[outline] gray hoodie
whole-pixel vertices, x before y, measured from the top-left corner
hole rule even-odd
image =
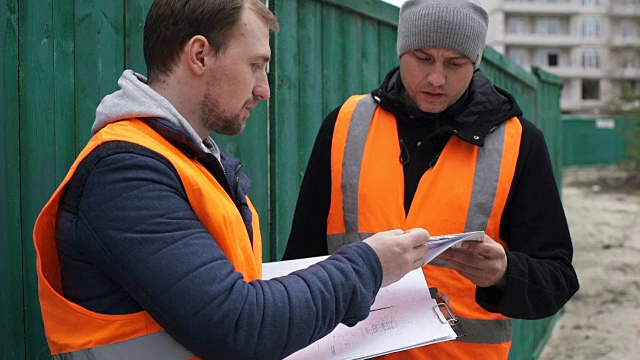
[[[96,110],[96,118],[91,130],[93,135],[108,124],[122,120],[134,118],[160,118],[168,121],[175,125],[185,133],[192,142],[202,150],[213,155],[220,160],[220,151],[214,141],[209,136],[204,142],[189,123],[168,100],[148,86],[146,77],[131,70],[125,70],[118,81],[119,90],[103,98]]]

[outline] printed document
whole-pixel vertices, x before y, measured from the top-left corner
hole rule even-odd
[[[399,281],[380,290],[367,318],[351,328],[341,324],[328,335],[286,358],[286,360],[314,359],[344,360],[364,359],[439,342],[455,339],[456,334],[443,315],[435,300],[431,296],[421,268],[409,273]],[[266,279],[286,275],[293,271],[305,268],[312,264],[325,258],[324,256],[311,258],[268,263],[263,264],[263,278]]]

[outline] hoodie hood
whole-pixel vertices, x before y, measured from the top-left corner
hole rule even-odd
[[[441,113],[424,113],[409,99],[401,79],[399,66],[389,72],[380,87],[370,93],[381,107],[395,115],[397,120],[411,126],[429,121],[436,122],[439,131],[445,131],[455,135],[471,143],[482,146],[486,135],[503,122],[513,117],[522,117],[522,112],[515,100],[509,93],[494,85],[479,69],[474,72],[472,79],[467,90],[459,100]]]
[[[155,119],[160,119],[164,122],[168,122],[186,136],[195,146],[208,153],[212,153],[216,158],[220,159],[220,152],[214,141],[209,136],[204,142],[188,122],[167,99],[163,97],[147,85],[146,77],[131,70],[125,70],[118,81],[119,90],[103,98],[96,110],[96,118],[91,130],[94,134],[107,125],[118,121],[136,118],[143,118],[148,121]]]

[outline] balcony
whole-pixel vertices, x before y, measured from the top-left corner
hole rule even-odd
[[[561,111],[578,112],[591,112],[602,108],[606,103],[601,100],[592,100],[570,99],[561,99]]]
[[[563,111],[572,112],[576,112],[583,109],[581,108],[582,102],[578,99],[573,99],[575,98],[568,99],[562,98],[561,101],[561,110]]]
[[[572,15],[580,13],[580,8],[571,2],[546,3],[542,2],[505,2],[502,8],[505,13],[535,15]]]
[[[559,66],[557,67],[542,67],[544,70],[554,74],[563,78],[577,78],[596,79],[605,77],[606,72],[602,69],[596,68],[585,68],[578,66]]]
[[[627,37],[619,35],[611,37],[611,38],[609,42],[610,46],[615,47],[640,47],[640,36],[625,36]]]
[[[583,43],[582,38],[571,35],[554,35],[532,34],[510,34],[508,33],[504,35],[504,43],[508,45],[527,46],[544,46],[567,47],[572,47]],[[601,42],[598,38],[599,43]]]
[[[608,74],[612,77],[618,79],[631,80],[635,80],[640,79],[640,67],[632,67],[626,68],[618,67],[609,70]]]
[[[636,17],[640,16],[640,5],[633,5],[613,4],[609,6],[609,15],[617,17]]]

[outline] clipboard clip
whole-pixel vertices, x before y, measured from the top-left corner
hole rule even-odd
[[[454,325],[458,324],[459,320],[452,311],[449,306],[445,303],[437,303],[437,305],[433,307],[434,311],[442,315],[437,317],[444,323],[448,323],[453,326]]]

